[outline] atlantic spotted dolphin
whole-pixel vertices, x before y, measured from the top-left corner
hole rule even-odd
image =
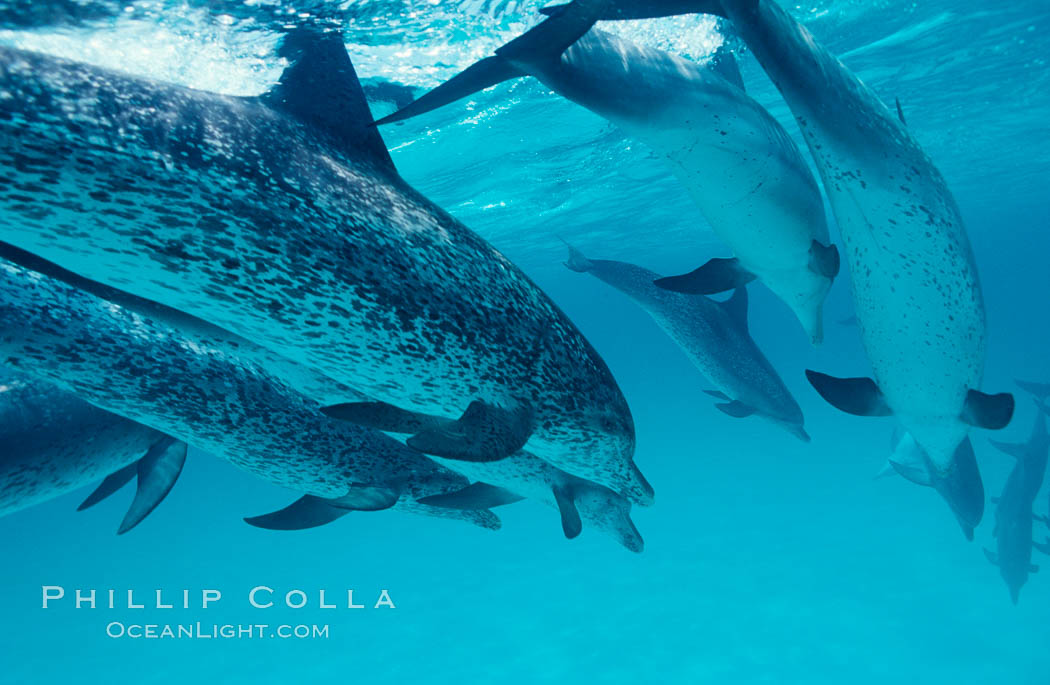
[[[688,295],[660,288],[653,284],[661,276],[645,268],[621,261],[590,259],[570,245],[567,268],[580,273],[588,273],[625,294],[643,308],[682,349],[692,362],[718,390],[707,392],[720,400],[715,406],[727,415],[735,417],[760,416],[776,423],[804,441],[810,440],[804,429],[804,414],[778,374],[751,337],[748,328],[748,300],[746,287],[739,287],[728,300],[717,302],[703,295]]]
[[[276,87],[259,98],[228,97],[126,76],[94,67],[0,47],[0,238],[82,275],[199,316],[392,406],[458,420],[453,430],[427,431],[408,440],[414,449],[450,458],[487,461],[507,456],[524,447],[553,464],[647,504],[653,493],[633,463],[634,425],[625,400],[603,360],[568,319],[530,279],[478,236],[416,192],[397,173],[373,122],[352,65],[339,36],[305,31],[288,34],[280,53],[291,61]]]
[[[121,535],[136,526],[165,498],[179,476],[186,457],[186,444],[146,426],[97,408],[47,382],[0,366],[0,517],[73,491],[101,478],[103,482],[79,507],[85,509],[101,501],[134,479],[137,483],[135,497],[117,532]]]
[[[225,339],[187,333],[148,312],[129,309],[53,277],[4,261],[0,262],[0,356],[9,366],[49,381],[103,409],[148,426],[228,461],[277,485],[306,494],[279,512],[249,519],[256,526],[279,529],[296,529],[322,525],[354,510],[378,510],[393,507],[427,515],[463,519],[485,527],[498,528],[498,520],[490,511],[461,511],[418,504],[419,498],[460,490],[468,484],[466,479],[430,461],[426,456],[381,433],[327,417],[320,411],[321,405],[268,374],[267,370],[232,353]]]
[[[992,502],[996,505],[996,516],[994,534],[998,546],[994,553],[986,550],[986,554],[991,562],[999,567],[1001,575],[1008,587],[1013,604],[1017,603],[1021,587],[1026,583],[1029,574],[1039,569],[1032,563],[1031,554],[1033,546],[1046,550],[1042,545],[1033,541],[1033,505],[1043,483],[1050,449],[1050,435],[1047,431],[1045,413],[1048,409],[1042,404],[1037,402],[1037,413],[1032,432],[1027,443],[1019,444],[991,441],[991,445],[1013,457],[1016,461],[1000,496]]]
[[[875,378],[840,379],[809,372],[810,381],[828,402],[849,413],[872,416],[893,414],[929,456],[940,480],[954,478],[954,457],[972,426],[996,429],[1006,426],[1013,414],[1012,395],[986,395],[978,390],[983,375],[986,339],[985,310],[974,257],[957,204],[937,168],[902,123],[865,84],[822,47],[806,29],[771,0],[669,0],[650,2],[610,0],[608,15],[622,18],[700,12],[725,16],[770,77],[793,112],[815,162],[841,233],[851,272],[855,310]]]
[[[773,116],[746,94],[733,55],[724,47],[709,64],[703,65],[593,29],[578,39],[580,25],[599,3],[585,0],[536,27],[400,111],[380,120],[378,124],[402,120],[431,110],[502,81],[532,75],[560,95],[595,112],[645,144],[667,161],[715,232],[736,255],[730,259],[714,259],[690,274],[660,280],[661,287],[688,293],[710,294],[737,288],[757,277],[790,307],[815,343],[823,340],[822,306],[839,266],[838,251],[830,245],[822,198],[814,177],[794,141]]]

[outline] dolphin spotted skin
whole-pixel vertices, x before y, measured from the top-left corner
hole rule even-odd
[[[894,414],[928,455],[942,480],[953,478],[954,456],[972,426],[1001,429],[1011,420],[1014,399],[1008,394],[990,396],[979,392],[985,360],[986,330],[985,311],[976,265],[959,209],[940,172],[901,122],[868,87],[823,48],[806,29],[771,0],[666,0],[647,3],[611,0],[607,15],[622,18],[700,12],[725,16],[780,91],[795,116],[815,162],[840,230],[851,272],[855,309],[865,348],[874,370],[874,379],[838,379],[810,372],[810,380],[823,397],[842,410],[861,415]]]
[[[454,431],[413,436],[412,447],[441,456],[478,460],[502,458],[524,447],[568,472],[603,484],[637,502],[651,503],[653,492],[633,463],[634,429],[630,411],[606,364],[570,321],[534,283],[483,240],[407,185],[398,175],[375,128],[349,58],[338,35],[308,32],[289,34],[281,52],[291,63],[274,89],[260,98],[227,97],[125,76],[94,67],[0,47],[0,238],[82,275],[198,316],[390,405],[450,418],[462,417]]]
[[[646,311],[682,349],[693,363],[719,391],[710,393],[722,400],[716,407],[730,416],[743,417],[754,414],[773,421],[804,441],[811,440],[804,429],[804,414],[780,377],[750,336],[747,321],[747,293],[744,287],[737,289],[731,298],[723,302],[717,302],[702,295],[687,295],[660,288],[653,284],[660,275],[642,267],[620,261],[589,259],[570,245],[567,267],[573,271],[590,274],[628,296]]]
[[[102,408],[174,436],[271,482],[307,494],[288,509],[250,521],[263,527],[289,529],[317,526],[355,509],[374,510],[393,506],[416,513],[465,520],[487,528],[498,528],[498,519],[489,511],[458,511],[418,504],[418,498],[460,490],[468,481],[388,436],[322,415],[319,404],[272,377],[265,370],[230,353],[226,341],[186,333],[146,314],[127,309],[56,279],[7,262],[0,262],[0,357],[11,367],[50,381]]]
[[[1047,431],[1044,405],[1037,403],[1037,415],[1028,443],[1014,444],[991,441],[996,448],[1014,457],[1016,461],[1000,496],[996,502],[994,535],[998,544],[995,554],[986,550],[986,554],[991,562],[999,567],[1001,576],[1008,586],[1013,603],[1017,604],[1021,587],[1026,583],[1029,574],[1038,570],[1031,558],[1033,543],[1033,505],[1043,483],[1050,449],[1050,436]]]
[[[687,276],[663,279],[660,285],[677,291],[710,294],[735,288],[756,277],[791,307],[815,344],[823,338],[822,306],[838,267],[838,253],[830,244],[823,203],[817,183],[795,143],[781,125],[745,92],[731,52],[718,55],[712,68],[593,29],[565,48],[559,25],[579,18],[559,16],[550,19],[404,109],[380,120],[380,124],[410,118],[508,78],[532,75],[560,95],[604,117],[663,156],[716,233],[732,250],[736,259],[716,259]],[[728,70],[736,83],[722,76]]]
[[[186,453],[184,445],[151,428],[95,407],[49,383],[0,366],[0,517],[76,490],[105,476],[108,485],[96,491],[80,508],[91,506],[137,476],[139,480],[136,497],[118,532],[127,532],[148,515],[165,497],[179,475]]]

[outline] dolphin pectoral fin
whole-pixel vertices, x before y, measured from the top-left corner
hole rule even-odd
[[[742,267],[738,258],[713,258],[702,266],[686,274],[656,279],[654,283],[661,288],[679,293],[709,295],[739,288],[754,280],[756,276]]]
[[[526,410],[510,410],[475,400],[458,420],[417,433],[406,441],[407,446],[427,454],[457,460],[473,462],[488,462],[501,460],[520,450],[525,444],[531,432],[531,413]]]
[[[731,399],[724,393],[720,391],[714,390],[704,390],[703,392],[711,396],[724,401],[731,401]]]
[[[1050,555],[1050,540],[1040,543],[1035,541],[1034,540],[1032,544],[1033,548],[1046,555]]]
[[[998,566],[998,559],[996,554],[986,548],[982,548],[983,551],[988,561],[993,565]]]
[[[960,418],[963,422],[975,427],[995,430],[1004,428],[1011,420],[1014,409],[1014,397],[1008,393],[990,395],[970,388],[967,393],[963,411]]]
[[[993,440],[989,440],[989,444],[990,444],[997,449],[1015,458],[1020,459],[1025,457],[1025,445],[1021,444],[1001,442]]]
[[[246,523],[256,527],[272,530],[299,530],[317,527],[334,521],[352,511],[378,511],[393,507],[399,499],[399,492],[392,487],[361,485],[354,484],[346,495],[336,498],[322,498],[307,494],[284,508],[271,513],[244,519]]]
[[[570,488],[563,486],[553,486],[552,491],[559,510],[564,534],[568,539],[572,539],[578,536],[582,531],[582,521],[574,500],[572,492]]]
[[[137,463],[133,462],[106,477],[98,487],[78,506],[77,511],[82,511],[93,506],[116,492],[133,479],[137,472]]]
[[[383,125],[408,119],[436,109],[508,80],[526,75],[501,56],[493,56],[481,60],[403,108],[376,121],[375,125]]]
[[[506,489],[480,482],[476,482],[460,490],[454,492],[420,498],[416,502],[430,506],[454,509],[472,510],[477,509],[487,509],[518,502],[525,498]]]
[[[809,252],[809,267],[812,272],[833,280],[838,274],[840,269],[840,257],[836,246],[832,244],[825,246],[816,240],[812,240]]]
[[[926,455],[923,450],[909,433],[905,433],[897,443],[888,461],[890,468],[908,481],[924,487],[931,487],[933,482]]]
[[[309,495],[305,495],[283,509],[268,514],[252,517],[248,517],[243,520],[250,525],[260,528],[271,530],[301,530],[321,526],[336,520],[349,513],[350,509],[332,506],[327,499]]]
[[[882,394],[873,380],[865,377],[853,378],[838,378],[807,369],[805,373],[812,386],[829,404],[842,411],[853,415],[874,417],[891,415],[892,411],[886,403]]]
[[[167,437],[151,447],[145,456],[136,463],[137,481],[136,494],[118,530],[118,535],[126,533],[137,525],[159,505],[171,490],[182,471],[187,455],[187,443]]]
[[[449,423],[447,420],[425,414],[409,411],[384,402],[372,401],[374,402],[353,402],[327,406],[320,409],[326,416],[369,428],[395,433],[413,434]]]
[[[735,400],[727,403],[716,403],[715,407],[724,413],[735,418],[745,418],[754,414],[756,409],[738,400]]]

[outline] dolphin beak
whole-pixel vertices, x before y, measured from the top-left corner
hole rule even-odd
[[[806,443],[811,442],[811,438],[805,430],[803,426],[795,424],[788,425],[788,430],[802,441]]]

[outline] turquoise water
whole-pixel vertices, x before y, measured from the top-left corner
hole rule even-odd
[[[641,145],[531,80],[500,85],[461,104],[382,131],[402,176],[522,266],[571,317],[608,363],[631,405],[639,434],[636,461],[657,490],[657,506],[632,513],[647,543],[644,554],[633,555],[591,530],[572,542],[563,538],[556,511],[528,501],[498,510],[504,526],[498,533],[395,512],[356,513],[317,530],[280,534],[248,528],[240,518],[280,508],[296,497],[194,450],[172,494],[141,526],[124,536],[113,535],[131,496],[125,492],[84,513],[74,511],[84,491],[0,519],[0,545],[8,551],[0,572],[2,683],[210,682],[283,683],[344,680],[378,683],[548,682],[817,683],[1046,683],[1050,675],[1050,567],[1030,578],[1016,607],[980,548],[993,548],[991,506],[974,542],[967,543],[940,498],[898,479],[873,480],[890,450],[893,420],[849,417],[824,404],[801,375],[807,367],[847,376],[870,374],[855,328],[835,323],[852,313],[846,278],[838,279],[826,305],[827,340],[813,349],[785,306],[760,287],[752,287],[750,322],[753,335],[803,407],[813,443],[804,445],[766,421],[732,419],[714,409],[706,381],[636,305],[589,276],[565,270],[561,235],[595,258],[625,259],[664,273],[682,272],[725,252],[663,164]],[[1050,160],[1046,121],[1050,108],[1050,9],[1043,2],[857,2],[806,3],[796,11],[813,33],[888,101],[900,97],[911,130],[943,172],[963,211],[980,270],[990,323],[985,390],[1017,390],[1012,379],[1050,380],[1050,332],[1046,181]],[[10,22],[0,38],[8,42],[204,88],[239,94],[259,93],[280,74],[272,5],[143,4],[135,11],[25,29]],[[533,23],[532,5],[343,3],[347,45],[363,78],[431,88]],[[41,609],[41,585],[150,592],[219,589],[224,599],[207,609]],[[109,622],[329,625],[326,639],[113,639],[105,634]],[[718,43],[711,21],[688,18],[606,28],[699,59]],[[311,605],[301,610],[250,608],[247,592],[257,585],[306,591]],[[795,134],[797,129],[755,61],[742,56],[747,89]],[[1012,463],[973,433],[987,492],[1001,491]],[[318,591],[371,605],[385,587],[397,609],[317,609]],[[1017,416],[996,439],[1019,442],[1027,438],[1036,412],[1020,392]],[[1047,514],[1046,491],[1035,502]]]

